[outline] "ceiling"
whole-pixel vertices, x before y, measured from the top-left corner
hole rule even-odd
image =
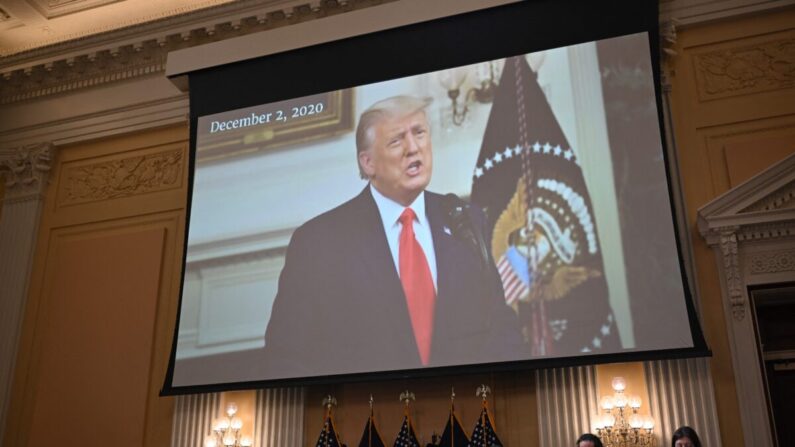
[[[65,41],[126,27],[236,1],[237,0],[0,0],[0,57],[6,56]]]

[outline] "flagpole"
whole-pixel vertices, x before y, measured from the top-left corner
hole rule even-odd
[[[455,445],[455,431],[453,421],[454,423],[454,406],[455,394],[454,387],[451,387],[451,408],[450,412],[449,421],[451,429],[450,434],[451,432],[451,447]]]
[[[482,383],[476,392],[476,396],[482,397],[482,409],[480,418],[480,422],[483,429],[483,434],[482,447],[487,447],[487,435],[485,419],[486,414],[487,410],[487,396],[491,391],[490,387]]]
[[[324,447],[329,447],[329,443],[330,429],[331,420],[332,406],[337,404],[336,400],[332,395],[327,395],[324,399],[322,403],[326,408],[326,416],[324,422]]]
[[[369,403],[370,411],[370,415],[368,423],[368,447],[372,447],[372,439],[373,417],[373,398],[372,394],[370,394]]]

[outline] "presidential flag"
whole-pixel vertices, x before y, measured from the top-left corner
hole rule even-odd
[[[437,445],[441,447],[469,447],[469,439],[460,423],[455,412],[454,406],[451,407],[447,423],[441,436],[440,441]]]
[[[367,422],[358,447],[385,447],[380,435],[375,425],[372,413],[372,411]]]
[[[329,413],[325,418],[323,427],[321,431],[317,442],[315,447],[342,447],[341,443],[336,432],[332,418]]]
[[[419,441],[418,441],[409,417],[410,416],[406,415],[402,424],[401,429],[394,443],[393,447],[420,447]]]
[[[621,349],[605,279],[601,247],[592,204],[576,148],[571,147],[524,56],[517,56],[506,60],[488,121],[473,178],[471,201],[486,210],[491,251],[504,286],[506,302],[520,314],[526,340],[535,356],[564,356],[596,351]]]
[[[469,447],[502,447],[503,445],[496,433],[491,422],[488,409],[484,406],[479,419],[473,431]]]

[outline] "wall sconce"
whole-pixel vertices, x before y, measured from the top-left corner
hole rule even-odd
[[[476,66],[459,67],[442,71],[438,73],[439,82],[446,91],[451,101],[451,120],[454,125],[459,126],[464,123],[471,103],[475,102],[483,104],[492,102],[497,89],[497,69],[495,61],[480,63]],[[462,86],[473,70],[477,71],[477,77],[476,86],[470,88],[464,96],[463,100],[459,103],[459,98]]]
[[[251,447],[253,443],[252,439],[247,436],[241,436],[241,432],[243,424],[241,419],[235,416],[239,407],[234,403],[229,403],[226,408],[226,417],[216,418],[212,424],[212,433],[205,438],[204,443],[204,447]]]
[[[649,416],[641,416],[638,412],[642,403],[638,396],[629,396],[625,395],[626,381],[621,377],[614,377],[611,384],[615,394],[611,396],[603,396],[600,400],[600,406],[604,413],[595,417],[595,430],[606,447],[655,447],[656,439],[652,433],[655,421]]]

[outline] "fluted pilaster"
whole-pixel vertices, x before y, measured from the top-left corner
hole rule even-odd
[[[304,388],[275,388],[275,389],[258,390],[256,397],[255,436],[255,445],[262,447],[283,447],[304,445],[303,430]]]
[[[211,425],[213,420],[220,412],[220,394],[214,393],[212,394],[202,394],[178,396],[176,400],[172,436],[172,447],[202,447],[204,438],[211,432]]]
[[[54,155],[54,148],[49,142],[10,149],[0,150],[0,175],[5,181],[5,188],[0,219],[0,308],[0,440],[3,436],[22,319],[28,288],[29,278],[43,199],[43,191],[46,186],[52,159]]]
[[[644,366],[646,381],[650,398],[650,408],[656,423],[655,434],[662,439],[664,445],[678,427],[685,425],[693,427],[698,433],[704,446],[720,446],[721,442],[713,385],[708,359],[704,358],[694,358],[645,362]]]
[[[573,445],[580,434],[591,431],[591,415],[598,414],[596,375],[595,368],[591,366],[583,366],[540,370],[536,372],[536,383],[539,425],[539,439],[541,447],[555,447]]]

